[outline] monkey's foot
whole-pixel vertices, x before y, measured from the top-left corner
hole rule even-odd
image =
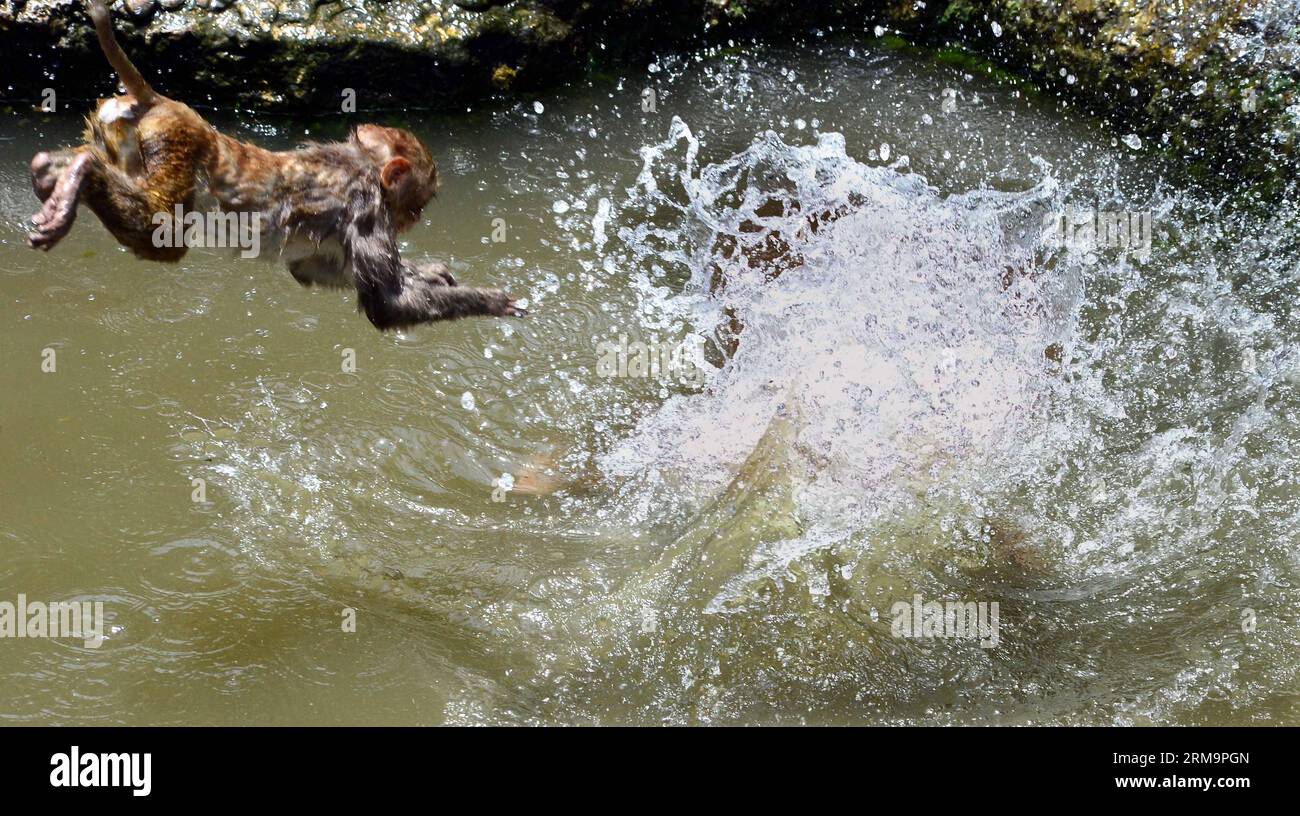
[[[49,198],[61,177],[75,157],[74,150],[62,150],[53,153],[45,151],[40,152],[33,157],[30,167],[33,191],[42,202]]]
[[[31,218],[35,227],[28,237],[30,247],[47,251],[58,243],[70,230],[75,219],[79,195],[91,157],[87,154],[81,154],[71,161],[45,198],[43,208]],[[39,154],[33,161],[33,180],[35,188],[37,179],[36,166],[44,154]],[[42,190],[37,189],[38,197]]]

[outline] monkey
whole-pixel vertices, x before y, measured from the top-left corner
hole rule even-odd
[[[33,191],[44,204],[32,220],[29,245],[48,252],[71,230],[79,204],[87,205],[119,243],[144,260],[178,262],[188,251],[184,241],[155,241],[159,226],[176,212],[214,205],[223,213],[250,213],[300,284],[356,289],[358,309],[381,331],[470,316],[524,316],[527,312],[502,290],[461,286],[439,260],[414,263],[400,258],[396,235],[413,227],[439,188],[437,167],[428,148],[414,134],[402,129],[366,123],[353,129],[345,142],[307,144],[295,150],[273,151],[223,135],[186,104],[166,98],[151,87],[118,44],[104,0],[86,0],[98,42],[127,94],[101,101],[88,122],[83,146],[35,155],[31,163]]]

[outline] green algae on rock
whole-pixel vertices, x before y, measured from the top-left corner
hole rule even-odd
[[[704,39],[792,32],[819,25],[862,30],[867,37],[893,30],[920,44],[978,52],[1080,103],[1114,123],[1129,144],[1171,152],[1201,174],[1264,182],[1264,190],[1286,185],[1294,174],[1300,118],[1300,7],[1290,0],[1189,0],[1175,8],[1134,0],[837,0],[810,5],[772,0],[474,0],[365,0],[347,5],[331,0],[130,0],[116,3],[116,22],[129,51],[163,91],[195,103],[321,113],[338,110],[346,88],[355,91],[359,112],[441,108],[504,92],[520,92],[573,78],[592,65]],[[3,89],[13,108],[31,107],[47,86],[69,99],[101,95],[112,90],[79,0],[22,0],[0,7],[0,32],[11,49],[6,61],[15,68]]]

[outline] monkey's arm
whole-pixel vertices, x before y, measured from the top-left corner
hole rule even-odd
[[[421,323],[475,316],[523,316],[527,313],[507,294],[501,290],[458,286],[442,265],[437,263],[413,264],[400,258],[392,231],[378,223],[383,219],[356,219],[348,226],[346,243],[358,292],[358,306],[379,330],[398,329]]]

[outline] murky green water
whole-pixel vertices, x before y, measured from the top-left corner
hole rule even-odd
[[[0,127],[0,548],[0,600],[103,600],[111,631],[99,650],[72,640],[0,639],[0,719],[13,723],[653,723],[666,722],[1297,723],[1297,492],[1295,246],[1274,216],[1242,217],[1179,188],[1182,180],[1103,127],[1008,84],[872,45],[815,41],[807,46],[690,55],[514,107],[413,119],[440,161],[445,188],[403,251],[447,257],[463,283],[501,285],[531,302],[526,321],[468,321],[388,336],[373,331],[343,292],[302,290],[281,267],[196,249],[177,267],[136,262],[84,211],[71,236],[49,256],[25,248],[21,223],[35,208],[25,166],[34,150],[75,140],[78,115],[5,121]],[[1045,214],[1093,208],[1153,214],[1152,256],[1042,248],[1038,240]],[[664,378],[602,378],[596,344],[619,339],[710,337],[702,388]],[[892,604],[922,598],[1000,603],[999,644],[892,636]],[[212,117],[227,129],[272,145],[342,135],[344,122]],[[503,473],[522,487],[540,461],[554,460],[564,486],[551,496],[492,491]],[[343,609],[356,610],[356,632],[342,631]]]

